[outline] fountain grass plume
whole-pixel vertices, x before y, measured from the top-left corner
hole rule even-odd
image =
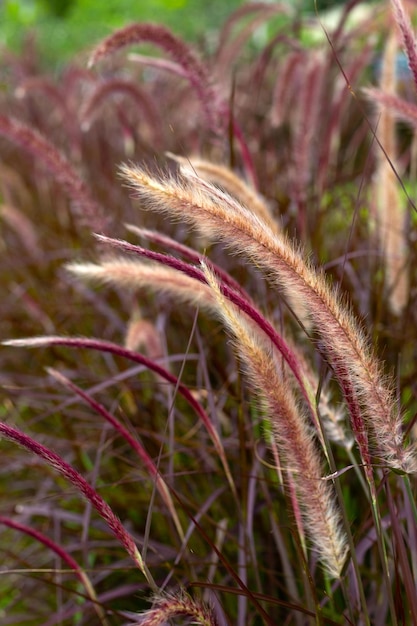
[[[124,347],[129,350],[139,351],[142,346],[144,351],[151,359],[156,360],[163,357],[163,349],[161,337],[154,323],[141,317],[140,313],[135,309],[127,325],[124,341]]]
[[[404,48],[407,56],[410,69],[414,79],[415,86],[417,89],[417,47],[415,34],[412,25],[408,16],[404,9],[402,0],[391,0],[391,4],[395,20],[401,33]]]
[[[193,599],[189,594],[184,591],[173,593],[166,593],[155,596],[152,609],[146,611],[139,616],[139,620],[130,626],[164,626],[168,621],[175,617],[193,618],[193,624],[199,624],[202,626],[217,626],[218,623],[211,608],[197,600]]]
[[[381,368],[362,330],[352,314],[349,307],[335,290],[331,288],[322,273],[314,268],[285,236],[273,232],[261,219],[224,192],[190,172],[184,173],[179,177],[168,176],[155,178],[142,168],[124,165],[121,172],[138,197],[148,209],[169,214],[173,217],[189,222],[203,234],[213,240],[224,242],[230,249],[243,255],[261,269],[291,297],[300,298],[307,307],[309,315],[320,336],[320,346],[332,368],[344,394],[350,412],[353,430],[368,477],[369,482],[373,484],[368,436],[372,437],[377,455],[391,467],[406,472],[414,472],[417,468],[415,450],[410,447],[404,448],[401,417],[394,400],[392,385],[381,372]]]
[[[288,16],[291,12],[291,8],[287,3],[279,2],[270,3],[268,2],[248,2],[234,12],[226,22],[220,34],[217,54],[216,65],[222,74],[230,72],[234,64],[241,54],[243,47],[256,30],[267,21],[279,15],[284,15]],[[225,83],[225,76],[223,80]]]
[[[69,263],[66,269],[84,281],[112,285],[132,290],[143,289],[153,292],[170,294],[192,305],[206,309],[215,307],[211,292],[204,283],[197,281],[193,278],[172,268],[163,266],[159,264],[139,261],[127,258],[115,258],[100,262],[99,264],[82,262]]]
[[[173,252],[175,252],[180,256],[193,264],[198,266],[204,255],[190,247],[183,244],[160,232],[129,224],[126,224],[126,229],[134,234]],[[96,234],[99,240],[119,248],[128,252],[134,252],[147,258],[151,258],[165,265],[162,255],[154,256],[148,256],[150,250],[140,247],[135,249],[126,242],[122,240],[117,240]],[[223,284],[227,285],[237,293],[241,293],[246,299],[251,300],[249,295],[240,284],[226,271],[220,266],[207,259],[206,259],[217,275],[221,279]],[[169,265],[171,255],[163,255]],[[177,266],[176,269],[181,269]]]
[[[48,172],[63,188],[72,202],[75,216],[82,225],[99,230],[105,230],[109,222],[109,218],[105,215],[102,207],[93,199],[87,186],[63,153],[37,131],[18,120],[4,115],[0,115],[0,134],[21,147],[38,162],[43,164]]]
[[[414,128],[417,127],[417,106],[411,102],[405,100],[393,94],[385,92],[378,88],[372,87],[366,87],[362,91],[369,101],[386,109],[397,119],[402,120],[412,125]]]
[[[376,219],[377,235],[384,259],[385,269],[385,279],[389,305],[392,311],[398,316],[402,313],[409,299],[409,287],[408,264],[409,253],[405,233],[406,224],[405,213],[396,172],[393,168],[399,159],[396,132],[395,116],[389,108],[379,105],[379,114],[377,130],[377,135],[386,152],[378,151],[377,156],[377,168],[375,174],[375,189],[377,218]],[[397,51],[397,34],[393,31],[388,38],[382,62],[380,86],[383,92],[389,94],[395,94],[397,87],[397,80],[395,68]]]
[[[154,44],[166,52],[184,69],[188,79],[197,94],[210,130],[217,134],[220,127],[220,112],[217,95],[212,87],[208,73],[205,66],[191,47],[173,34],[169,29],[162,25],[151,23],[134,23],[116,31],[100,43],[93,51],[89,60],[89,67],[95,65],[101,60],[128,46],[145,42]]]
[[[310,188],[311,176],[316,174],[312,165],[312,161],[314,150],[314,142],[317,141],[315,130],[319,125],[319,118],[321,111],[321,103],[327,67],[321,54],[311,52],[308,59],[304,60],[300,84],[296,84],[297,94],[293,106],[295,113],[292,150],[293,154],[293,164],[290,175],[292,180],[291,191],[292,199],[297,208],[297,215],[298,229],[304,242],[306,236],[308,191]]]
[[[188,169],[198,174],[198,176],[214,184],[218,185],[230,194],[235,197],[244,205],[250,207],[253,212],[258,215],[274,230],[280,229],[278,223],[272,214],[269,207],[266,202],[256,190],[250,185],[245,182],[228,167],[208,161],[199,157],[184,157],[168,152],[167,156],[180,164],[180,170],[186,172]]]
[[[271,346],[265,341],[261,341],[258,333],[254,333],[253,329],[239,309],[226,300],[214,275],[203,263],[203,270],[217,302],[219,314],[233,338],[236,348],[244,363],[253,387],[259,394],[266,407],[265,416],[271,424],[279,454],[285,461],[285,469],[290,475],[296,490],[297,500],[303,513],[303,521],[308,530],[311,539],[320,559],[331,576],[340,577],[347,553],[345,538],[340,529],[340,518],[334,503],[334,495],[322,475],[321,461],[315,445],[313,432],[304,414],[300,409],[282,372],[279,371],[271,353]]]

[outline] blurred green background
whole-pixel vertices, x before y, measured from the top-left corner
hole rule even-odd
[[[44,63],[55,68],[65,62],[81,51],[88,49],[115,29],[133,21],[152,21],[164,23],[176,33],[190,41],[210,40],[210,36],[222,25],[227,17],[239,6],[245,3],[242,0],[71,0],[0,0],[0,44],[15,51],[19,51],[25,38],[29,32],[35,32],[38,50]],[[314,12],[314,0],[283,0],[303,11]],[[347,0],[318,0],[319,9],[335,7]]]

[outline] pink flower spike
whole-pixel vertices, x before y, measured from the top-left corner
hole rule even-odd
[[[390,0],[393,8],[394,17],[401,32],[403,43],[408,60],[409,66],[413,76],[416,87],[417,89],[417,49],[416,38],[409,17],[405,11],[401,0]]]
[[[221,106],[217,105],[218,112],[216,116],[216,106],[217,96],[210,83],[209,77],[205,67],[198,57],[186,43],[174,35],[169,29],[162,25],[150,23],[133,23],[115,32],[101,42],[93,51],[89,60],[89,67],[93,66],[100,60],[128,46],[148,42],[157,46],[169,54],[178,65],[182,67],[200,102],[210,130],[218,132]]]
[[[85,498],[89,501],[106,523],[111,531],[124,547],[129,555],[145,576],[150,584],[154,587],[154,583],[138,549],[133,538],[124,527],[119,519],[110,507],[97,492],[76,470],[57,454],[28,435],[17,429],[3,422],[0,422],[0,436],[15,443],[43,459],[46,463],[71,482],[74,487],[83,494]]]

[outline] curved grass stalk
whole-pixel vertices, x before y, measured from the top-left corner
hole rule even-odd
[[[151,588],[156,590],[156,585],[148,568],[133,538],[110,507],[93,487],[69,464],[56,453],[20,430],[0,421],[0,436],[15,443],[30,452],[38,456],[70,482],[90,503],[103,519],[110,530],[119,541],[146,579]]]

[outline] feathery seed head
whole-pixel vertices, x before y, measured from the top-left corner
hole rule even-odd
[[[259,391],[262,401],[266,407],[266,417],[271,423],[279,453],[285,459],[297,492],[305,524],[319,557],[330,574],[336,577],[340,575],[347,554],[346,540],[340,529],[340,516],[334,504],[334,496],[327,485],[321,480],[322,476],[321,462],[313,440],[312,431],[297,403],[290,387],[276,367],[276,363],[271,354],[271,347],[253,325],[249,324],[244,315],[223,296],[217,279],[204,263],[202,265],[208,284],[212,289],[218,306],[218,312],[232,335],[237,349],[243,360],[254,388]]]
[[[168,177],[164,180],[152,177],[144,170],[136,167],[122,166],[122,173],[148,208],[169,213],[174,217],[185,220],[211,239],[224,242],[235,251],[243,255],[261,269],[291,296],[303,299],[319,335],[325,354],[341,386],[350,412],[353,431],[364,465],[369,473],[368,479],[372,481],[368,435],[372,437],[378,453],[390,466],[407,471],[417,465],[409,460],[416,455],[411,449],[404,450],[401,434],[401,419],[395,408],[391,385],[387,385],[363,332],[346,305],[334,290],[330,288],[322,273],[313,268],[284,236],[273,232],[261,219],[229,196],[195,175],[187,172],[178,180]]]
[[[203,626],[217,626],[217,621],[210,607],[194,599],[184,591],[176,593],[159,595],[154,598],[154,607],[146,611],[139,616],[140,620],[135,626],[162,626],[175,617],[185,616],[193,618],[193,623]]]

